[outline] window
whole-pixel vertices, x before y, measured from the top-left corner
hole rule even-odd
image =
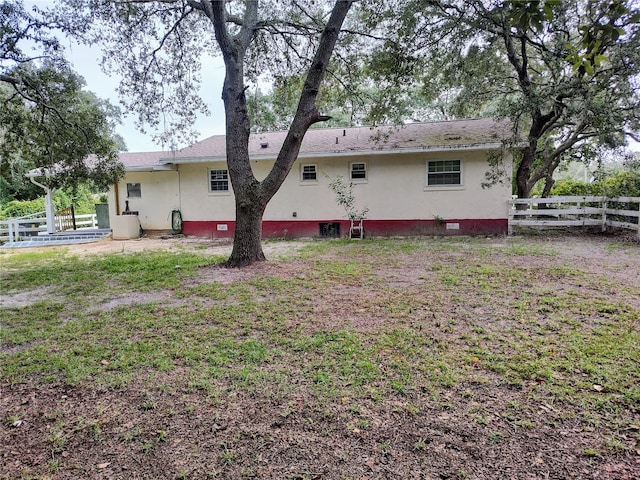
[[[227,170],[210,170],[210,192],[225,192],[229,191],[229,179]]]
[[[359,162],[361,163],[350,163],[350,179],[355,180],[365,180],[367,177],[366,167],[366,163]]]
[[[141,198],[141,184],[139,183],[127,183],[127,198]]]
[[[301,164],[301,180],[307,182],[313,182],[317,181],[317,172],[315,164]]]
[[[462,185],[461,168],[461,160],[440,160],[436,161],[427,161],[427,186],[435,186],[458,185]]]

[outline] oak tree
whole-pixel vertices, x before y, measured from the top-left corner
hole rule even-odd
[[[563,2],[556,0],[531,0],[519,2],[476,0],[427,1],[423,0],[380,0],[374,8],[384,17],[388,36],[394,41],[385,43],[382,53],[392,59],[388,63],[395,66],[386,72],[387,82],[395,77],[397,85],[411,85],[411,78],[422,87],[420,92],[438,101],[446,97],[445,112],[449,117],[490,116],[511,119],[514,126],[514,142],[523,146],[515,160],[515,190],[519,197],[527,197],[538,180],[546,181],[548,190],[553,181],[553,173],[561,163],[598,150],[594,146],[613,148],[625,144],[625,137],[637,138],[640,127],[640,91],[638,81],[640,70],[640,18],[638,3],[630,0],[610,0]]]
[[[63,51],[53,31],[57,24],[37,10],[27,11],[21,2],[1,2],[0,7],[0,137],[0,170],[2,174],[2,198],[14,198],[35,193],[24,188],[24,174],[29,170],[39,168],[48,173],[44,180],[51,188],[72,187],[89,182],[102,191],[120,178],[125,173],[117,155],[118,144],[113,134],[114,122],[118,117],[118,111],[107,102],[84,90],[84,80],[70,68],[64,57]]]
[[[304,136],[310,125],[330,119],[317,109],[316,100],[344,21],[352,5],[352,0],[338,0],[333,5],[305,0],[268,2],[260,5],[257,0],[238,1],[180,0],[146,1],[63,0],[57,15],[61,22],[67,21],[67,30],[83,40],[101,44],[104,48],[106,65],[122,74],[120,92],[126,104],[138,113],[139,125],[158,126],[163,119],[164,134],[173,138],[188,131],[196,114],[207,110],[198,92],[203,54],[221,54],[225,65],[225,77],[222,94],[225,108],[226,132],[226,159],[235,197],[236,219],[233,251],[226,265],[234,268],[265,259],[261,244],[261,227],[264,210],[285,179],[297,157]],[[306,73],[288,133],[271,171],[263,180],[257,180],[249,162],[248,143],[251,127],[247,104],[247,89],[258,81],[262,72],[268,71],[275,75],[281,70],[292,71],[292,66]]]

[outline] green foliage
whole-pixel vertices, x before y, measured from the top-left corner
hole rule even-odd
[[[76,215],[95,213],[95,205],[97,202],[94,195],[86,184],[82,184],[75,189],[70,189],[58,190],[53,194],[53,199],[55,210],[59,210],[74,205]],[[2,204],[0,208],[0,219],[14,218],[32,214],[44,211],[45,208],[42,188],[39,188],[41,197],[34,200],[9,200]]]
[[[12,200],[2,205],[0,212],[0,219],[5,219],[25,216],[45,211],[44,197],[36,200],[24,201]]]
[[[608,176],[600,182],[603,193],[609,197],[622,196],[640,197],[640,169],[635,169],[633,170],[624,170],[618,171]]]
[[[597,181],[592,183],[587,183],[570,179],[564,179],[556,180],[551,190],[551,195],[560,196],[603,195],[609,197],[640,197],[640,169],[637,168],[633,169],[622,169],[606,175]]]
[[[35,8],[30,11],[25,10],[22,2],[4,2],[0,7],[2,30],[0,40],[0,129],[0,171],[2,178],[0,185],[0,198],[3,202],[15,199],[33,200],[40,194],[39,189],[25,179],[24,174],[36,168],[43,169],[43,182],[54,188],[73,187],[89,181],[100,190],[104,190],[120,178],[124,172],[117,156],[117,143],[112,137],[114,124],[119,118],[119,111],[107,102],[84,90],[84,80],[71,70],[63,55],[63,50],[51,30],[60,26],[54,19]]]
[[[346,184],[342,176],[338,176],[330,182],[329,186],[336,196],[336,203],[345,209],[348,220],[361,220],[366,218],[369,208],[365,207],[359,210],[356,207],[356,199],[353,191],[354,187],[353,181]]]
[[[568,179],[564,179],[556,180],[551,190],[551,195],[560,196],[577,196],[596,195],[600,195],[600,190],[599,185],[566,178]]]
[[[288,129],[294,116],[305,79],[303,75],[295,74],[291,76],[277,76],[273,81],[268,93],[263,93],[256,87],[255,93],[247,98],[247,104],[253,132],[267,131],[280,131]],[[353,125],[354,121],[361,113],[353,99],[335,77],[327,78],[319,93],[316,103],[319,111],[324,115],[331,116],[330,120],[317,124],[311,127],[322,128]],[[336,64],[334,68],[340,68]]]
[[[109,120],[117,117],[117,112],[109,103],[98,99],[91,93],[83,90],[83,80],[67,68],[49,62],[37,67],[27,63],[12,69],[5,75],[15,80],[11,88],[0,88],[0,123],[8,126],[0,146],[0,155],[3,159],[2,173],[14,195],[24,187],[24,173],[35,168],[46,169],[48,176],[40,180],[53,188],[76,187],[81,183],[90,181],[96,188],[104,190],[119,179],[124,171],[118,159],[116,145],[111,136],[113,126]]]

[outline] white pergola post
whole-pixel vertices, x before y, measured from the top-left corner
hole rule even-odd
[[[46,188],[45,205],[46,216],[47,222],[47,233],[52,234],[56,232],[55,221],[55,211],[53,201],[53,193],[50,188]]]
[[[36,181],[31,171],[27,175],[32,183],[44,189],[46,194],[45,197],[45,207],[47,230],[47,234],[53,234],[56,232],[55,221],[55,211],[53,201],[53,196],[54,190]]]

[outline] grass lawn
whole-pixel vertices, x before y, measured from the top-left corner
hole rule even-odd
[[[240,271],[220,268],[223,257],[205,240],[175,248],[79,256],[71,249],[44,249],[33,252],[0,252],[0,479],[353,479],[530,479],[545,478],[630,479],[640,477],[640,245],[613,237],[559,237],[374,239],[357,241],[276,242],[279,256]]]

